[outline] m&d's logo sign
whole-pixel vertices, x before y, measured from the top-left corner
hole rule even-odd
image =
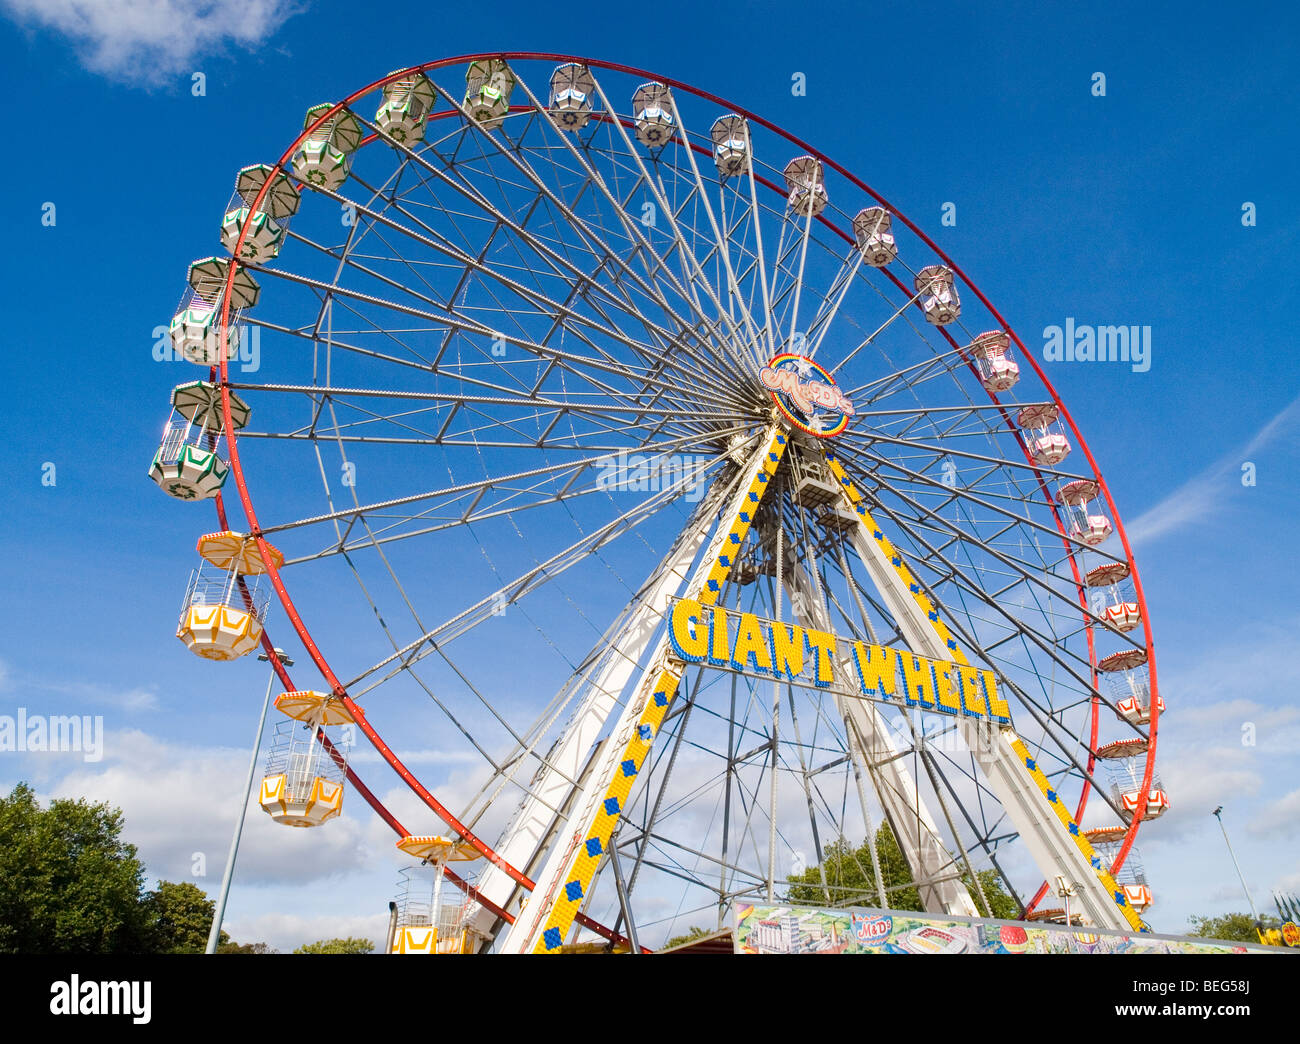
[[[774,357],[760,372],[760,380],[783,415],[801,430],[818,437],[825,438],[837,435],[845,429],[854,412],[853,404],[836,385],[829,372],[809,358],[791,353],[783,353]]]

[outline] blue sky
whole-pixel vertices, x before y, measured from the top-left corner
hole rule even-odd
[[[1132,534],[1151,612],[1166,703],[1159,766],[1174,809],[1139,842],[1158,901],[1149,918],[1158,930],[1179,931],[1187,917],[1245,905],[1211,810],[1220,803],[1257,903],[1276,887],[1300,893],[1300,717],[1292,693],[1299,609],[1289,595],[1298,575],[1293,527],[1300,474],[1300,369],[1290,324],[1297,302],[1296,10],[1269,3],[1229,17],[1209,5],[955,4],[934,13],[844,3],[583,7],[517,4],[416,6],[381,23],[355,3],[188,3],[107,5],[89,16],[70,0],[0,0],[0,82],[26,115],[13,129],[2,179],[9,248],[0,260],[5,306],[3,487],[0,711],[103,714],[110,741],[98,765],[71,756],[0,754],[0,788],[28,777],[42,793],[105,796],[121,804],[154,874],[178,879],[204,850],[212,889],[224,858],[230,808],[266,678],[260,664],[200,665],[171,635],[196,532],[216,525],[187,522],[145,479],[171,381],[150,357],[154,327],[170,318],[190,259],[216,250],[216,222],[236,168],[279,156],[309,104],[341,96],[397,67],[456,54],[515,49],[590,55],[651,69],[729,98],[828,152],[919,223],[978,283],[1040,359],[1044,328],[1066,322],[1151,326],[1152,366],[1140,374],[1118,364],[1043,363],[1089,442]],[[323,841],[250,828],[248,876],[231,898],[232,931],[287,947],[319,935],[375,931],[398,862],[373,856],[389,836],[356,801],[351,819]],[[336,868],[312,887],[380,890],[338,905],[282,886],[285,869],[307,852]],[[379,789],[419,817],[375,767]],[[192,72],[206,74],[206,96],[191,96]],[[791,95],[794,73],[807,74],[807,97]],[[945,202],[956,203],[956,227],[940,225]],[[1091,94],[1093,73],[1106,74],[1106,96]],[[41,484],[44,463],[56,464],[57,485]],[[44,203],[57,206],[55,227],[41,224]],[[1257,224],[1242,225],[1244,203],[1255,204]],[[1255,485],[1242,485],[1244,462],[1255,464]],[[1255,725],[1256,745],[1241,744],[1244,724]]]

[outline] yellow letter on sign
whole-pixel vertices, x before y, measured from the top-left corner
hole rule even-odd
[[[770,624],[770,632],[773,673],[777,675],[784,673],[786,677],[792,680],[803,672],[805,644],[803,629],[796,625],[788,626],[778,622]]]
[[[909,707],[918,705],[931,710],[936,706],[935,689],[932,666],[932,661],[909,652],[905,652],[900,655],[905,686],[904,698]]]
[[[988,707],[986,697],[982,689],[980,673],[977,668],[959,664],[955,665],[961,687],[962,709],[966,715],[984,718],[988,716]]]
[[[725,666],[730,664],[730,641],[728,631],[728,619],[725,609],[714,605],[710,610],[709,639],[709,663],[719,666]]]
[[[832,659],[835,655],[836,645],[834,636],[824,632],[808,629],[805,633],[805,640],[808,651],[814,655],[815,675],[814,682],[817,687],[822,688],[828,687],[833,680],[832,669]]]
[[[749,660],[753,660],[753,670],[762,673],[772,673],[770,653],[762,623],[756,615],[751,613],[742,613],[737,628],[735,643],[732,651],[731,666],[738,671],[746,671]]]
[[[982,669],[980,673],[983,680],[988,698],[989,715],[996,721],[1003,724],[1007,724],[1011,722],[1010,710],[1006,700],[997,689],[995,678],[993,672]]]
[[[957,688],[957,665],[948,662],[934,661],[933,668],[936,685],[936,700],[937,708],[940,712],[953,715],[960,714],[960,701]]]
[[[883,699],[895,698],[897,687],[897,655],[892,648],[855,642],[853,646],[853,654],[858,673],[861,692],[867,696],[876,695]]]
[[[707,629],[702,626],[703,608],[697,601],[690,599],[682,599],[673,606],[670,624],[670,635],[672,646],[679,657],[688,662],[700,662],[705,658],[708,646]]]

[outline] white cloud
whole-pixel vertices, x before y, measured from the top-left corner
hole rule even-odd
[[[1273,890],[1290,895],[1300,894],[1300,872],[1292,872],[1284,875],[1278,878],[1273,886]]]
[[[1259,793],[1263,784],[1261,775],[1243,763],[1246,759],[1238,757],[1234,766],[1231,749],[1209,748],[1182,757],[1168,764],[1158,759],[1158,771],[1170,800],[1170,811],[1139,833],[1143,843],[1149,840],[1169,844],[1177,842],[1190,843],[1199,836],[1207,823],[1212,826],[1211,811],[1227,799],[1238,805]]]
[[[296,948],[307,943],[327,938],[356,937],[370,939],[377,951],[381,949],[386,938],[388,921],[386,913],[380,912],[370,915],[357,914],[341,916],[332,916],[328,914],[310,915],[277,912],[229,919],[222,925],[234,941],[244,943],[262,941],[281,953],[290,953]]]
[[[1247,826],[1247,830],[1252,834],[1265,840],[1280,841],[1295,841],[1300,820],[1300,789],[1295,789],[1269,804],[1256,815]]]
[[[111,687],[96,683],[78,682],[70,684],[41,683],[38,687],[46,691],[116,708],[127,712],[158,710],[158,700],[156,691],[151,687],[136,686],[123,689]]]
[[[1125,528],[1133,545],[1149,541],[1210,517],[1222,506],[1225,489],[1239,480],[1241,465],[1281,434],[1293,427],[1300,418],[1300,396],[1289,404],[1260,429],[1246,445],[1222,457],[1208,468],[1183,484],[1146,511]]]
[[[395,751],[398,758],[406,765],[463,764],[480,765],[484,758],[472,751],[449,751],[438,749],[424,749],[409,751]],[[377,750],[367,746],[357,748],[349,754],[349,762],[355,765],[370,764],[377,765],[386,763]]]
[[[1235,904],[1239,909],[1242,905],[1243,892],[1240,884],[1235,881],[1230,881],[1219,885],[1213,888],[1206,897],[1211,903],[1226,903],[1230,905]],[[1259,902],[1258,895],[1252,890],[1251,895],[1258,908]]]
[[[1221,804],[1230,811],[1232,822],[1241,823],[1239,816],[1256,814],[1259,806],[1290,788],[1275,783],[1294,778],[1297,765],[1295,751],[1300,749],[1300,709],[1284,703],[1270,706],[1260,698],[1289,691],[1293,668],[1277,651],[1287,646],[1300,618],[1289,616],[1268,624],[1224,634],[1193,657],[1173,661],[1162,677],[1162,689],[1168,706],[1159,723],[1157,770],[1169,794],[1172,809],[1157,823],[1142,831],[1142,839],[1167,842],[1187,841],[1195,836],[1198,823],[1211,827],[1210,810]]]
[[[0,0],[10,17],[23,26],[51,30],[73,41],[87,69],[129,82],[155,83],[169,76],[198,69],[197,61],[230,44],[252,49],[274,33],[299,7],[291,0]]]
[[[120,687],[99,682],[75,681],[52,681],[42,677],[30,675],[15,675],[5,662],[0,661],[0,692],[26,691],[29,709],[49,709],[43,694],[52,694],[81,702],[100,705],[131,713],[158,709],[158,694],[154,685],[139,685]],[[60,708],[61,712],[67,712],[65,708]]]
[[[48,788],[54,796],[104,801],[124,812],[124,838],[136,845],[152,879],[192,880],[196,853],[203,854],[207,876],[196,881],[212,892],[223,871],[239,799],[246,776],[248,752],[226,748],[194,748],[171,744],[135,730],[110,731],[105,740],[105,761],[68,772]],[[317,830],[293,830],[270,821],[253,799],[249,805],[238,861],[238,879],[245,883],[313,880],[362,868],[370,861],[363,822],[374,817],[353,792],[345,798],[345,815]]]

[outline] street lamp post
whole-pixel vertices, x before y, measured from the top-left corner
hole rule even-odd
[[[1259,915],[1239,864],[1236,858],[1221,817],[1223,806],[1218,806],[1212,813],[1218,820],[1231,858],[1235,867],[1249,903],[1254,921],[1258,923],[1260,919]]]
[[[268,712],[272,688],[277,677],[273,669],[268,682],[251,756],[243,799],[240,806],[205,952],[211,954],[216,952],[219,941],[224,913],[232,878],[249,799],[255,778],[261,740]],[[279,662],[288,668],[295,662],[277,647],[274,651]],[[270,656],[264,652],[256,658],[263,662],[270,662]]]

